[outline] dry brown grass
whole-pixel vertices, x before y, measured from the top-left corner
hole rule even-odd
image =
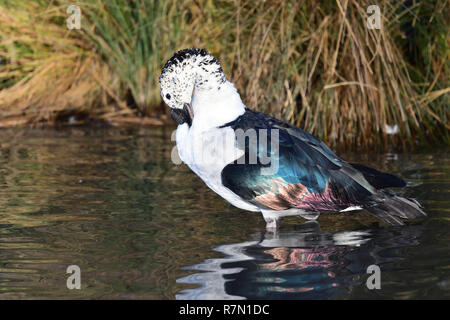
[[[224,61],[224,68],[244,95],[245,101],[249,107],[276,115],[319,135],[330,144],[368,146],[380,144],[388,139],[384,126],[398,124],[400,132],[394,139],[394,143],[408,143],[424,129],[422,125],[431,116],[436,121],[435,125],[448,127],[448,113],[435,116],[426,103],[447,93],[449,88],[434,91],[431,84],[425,95],[419,95],[410,76],[403,54],[394,41],[402,33],[395,21],[397,12],[402,9],[400,3],[394,5],[387,1],[380,1],[384,14],[381,29],[368,29],[365,24],[368,15],[365,10],[372,2],[366,1],[341,0],[334,2],[282,1],[234,1],[235,10],[229,10],[230,1],[223,1],[223,6],[209,1],[198,1],[197,15],[202,17],[202,21],[195,21],[193,34],[199,35],[193,41],[196,46],[206,46]],[[220,39],[225,43],[233,43],[231,50],[224,51],[222,43],[209,39]],[[210,23],[218,19],[229,21],[228,25]],[[211,28],[204,28],[208,23]]]
[[[19,9],[8,8],[0,2],[0,23],[9,27],[0,31],[0,57],[7,57],[6,70],[0,68],[0,116],[5,117],[19,117],[23,115],[34,121],[53,121],[62,111],[85,112],[102,117],[137,112],[129,108],[133,104],[143,115],[154,115],[161,111],[157,81],[161,67],[175,50],[193,46],[206,48],[220,60],[228,77],[240,91],[247,106],[283,118],[319,136],[331,145],[367,147],[389,143],[408,146],[418,143],[449,141],[448,107],[449,37],[445,22],[448,1],[435,0],[428,3],[414,2],[407,8],[400,1],[377,1],[383,13],[381,30],[366,28],[368,0],[306,1],[208,0],[158,1],[90,0],[81,3],[84,24],[82,32],[69,31],[65,26],[65,5],[57,0],[41,6],[32,1],[22,2]],[[422,38],[414,38],[414,49],[409,48],[406,26],[422,33]],[[384,127],[397,124],[400,131],[395,135],[388,135]],[[15,62],[10,50],[16,46]]]
[[[64,11],[60,10],[55,6],[46,9],[33,2],[28,2],[25,8],[21,6],[15,8],[0,6],[0,23],[3,27],[0,31],[0,57],[6,58],[7,63],[0,73],[0,83],[10,81],[14,83],[0,91],[0,114],[4,124],[12,123],[8,119],[16,119],[22,116],[25,122],[34,123],[42,121],[52,122],[62,113],[89,113],[95,115],[113,111],[117,112],[123,109],[128,109],[120,99],[113,105],[114,95],[114,88],[119,82],[99,56],[92,52],[84,40],[69,30],[62,27],[52,21],[63,16]]]

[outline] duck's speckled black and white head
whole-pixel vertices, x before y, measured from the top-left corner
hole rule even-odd
[[[225,83],[226,79],[219,61],[211,55],[204,49],[191,48],[182,50],[175,53],[166,63],[163,68],[159,81],[161,92],[161,97],[168,106],[174,109],[183,109],[185,104],[190,104],[193,96],[194,90],[204,90],[219,89],[222,84]]]

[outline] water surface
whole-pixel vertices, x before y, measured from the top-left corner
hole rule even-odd
[[[417,198],[425,207],[429,218],[415,221],[404,227],[388,227],[365,213],[321,215],[317,223],[307,223],[299,217],[285,217],[277,234],[266,233],[262,216],[232,207],[211,191],[185,165],[175,165],[171,160],[174,143],[170,138],[173,128],[144,129],[71,127],[62,129],[5,129],[0,131],[0,299],[40,299],[44,298],[79,299],[318,299],[379,298],[383,299],[450,298],[450,263],[449,240],[450,203],[449,196],[450,161],[448,149],[408,154],[344,154],[345,159],[365,164],[399,175],[408,182],[408,187],[400,190],[404,195]],[[373,263],[381,267],[381,290],[370,290],[366,287],[367,267]],[[69,290],[66,285],[68,265],[78,265],[81,269],[81,290]]]

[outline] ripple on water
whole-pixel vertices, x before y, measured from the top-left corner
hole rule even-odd
[[[344,155],[345,159],[366,164],[402,176],[408,183],[408,187],[400,191],[406,196],[419,198],[431,217],[402,228],[381,226],[367,214],[324,215],[319,218],[319,224],[303,224],[304,220],[294,217],[285,218],[278,234],[265,234],[261,215],[241,211],[227,204],[210,190],[183,165],[177,166],[170,161],[173,143],[170,139],[172,128],[144,129],[71,127],[63,129],[3,129],[0,138],[0,299],[20,298],[105,299],[186,299],[211,298],[215,299],[392,298],[449,298],[449,266],[448,235],[450,216],[449,181],[450,161],[447,152],[408,154]],[[382,271],[382,290],[370,291],[365,287],[366,269],[369,264],[379,264]],[[79,265],[82,273],[82,290],[68,290],[66,286],[66,268],[73,264]]]

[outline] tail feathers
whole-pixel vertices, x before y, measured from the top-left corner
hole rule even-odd
[[[387,173],[381,172],[372,168],[370,168],[360,164],[351,163],[352,168],[353,167],[362,173],[364,177],[373,187],[377,189],[381,189],[391,187],[402,187],[406,186],[405,181],[393,175]]]
[[[379,202],[371,206],[365,208],[367,211],[376,217],[390,224],[395,225],[403,225],[404,223],[402,219],[411,219],[423,217],[427,216],[417,201],[397,196],[393,196],[386,198],[381,202]]]

